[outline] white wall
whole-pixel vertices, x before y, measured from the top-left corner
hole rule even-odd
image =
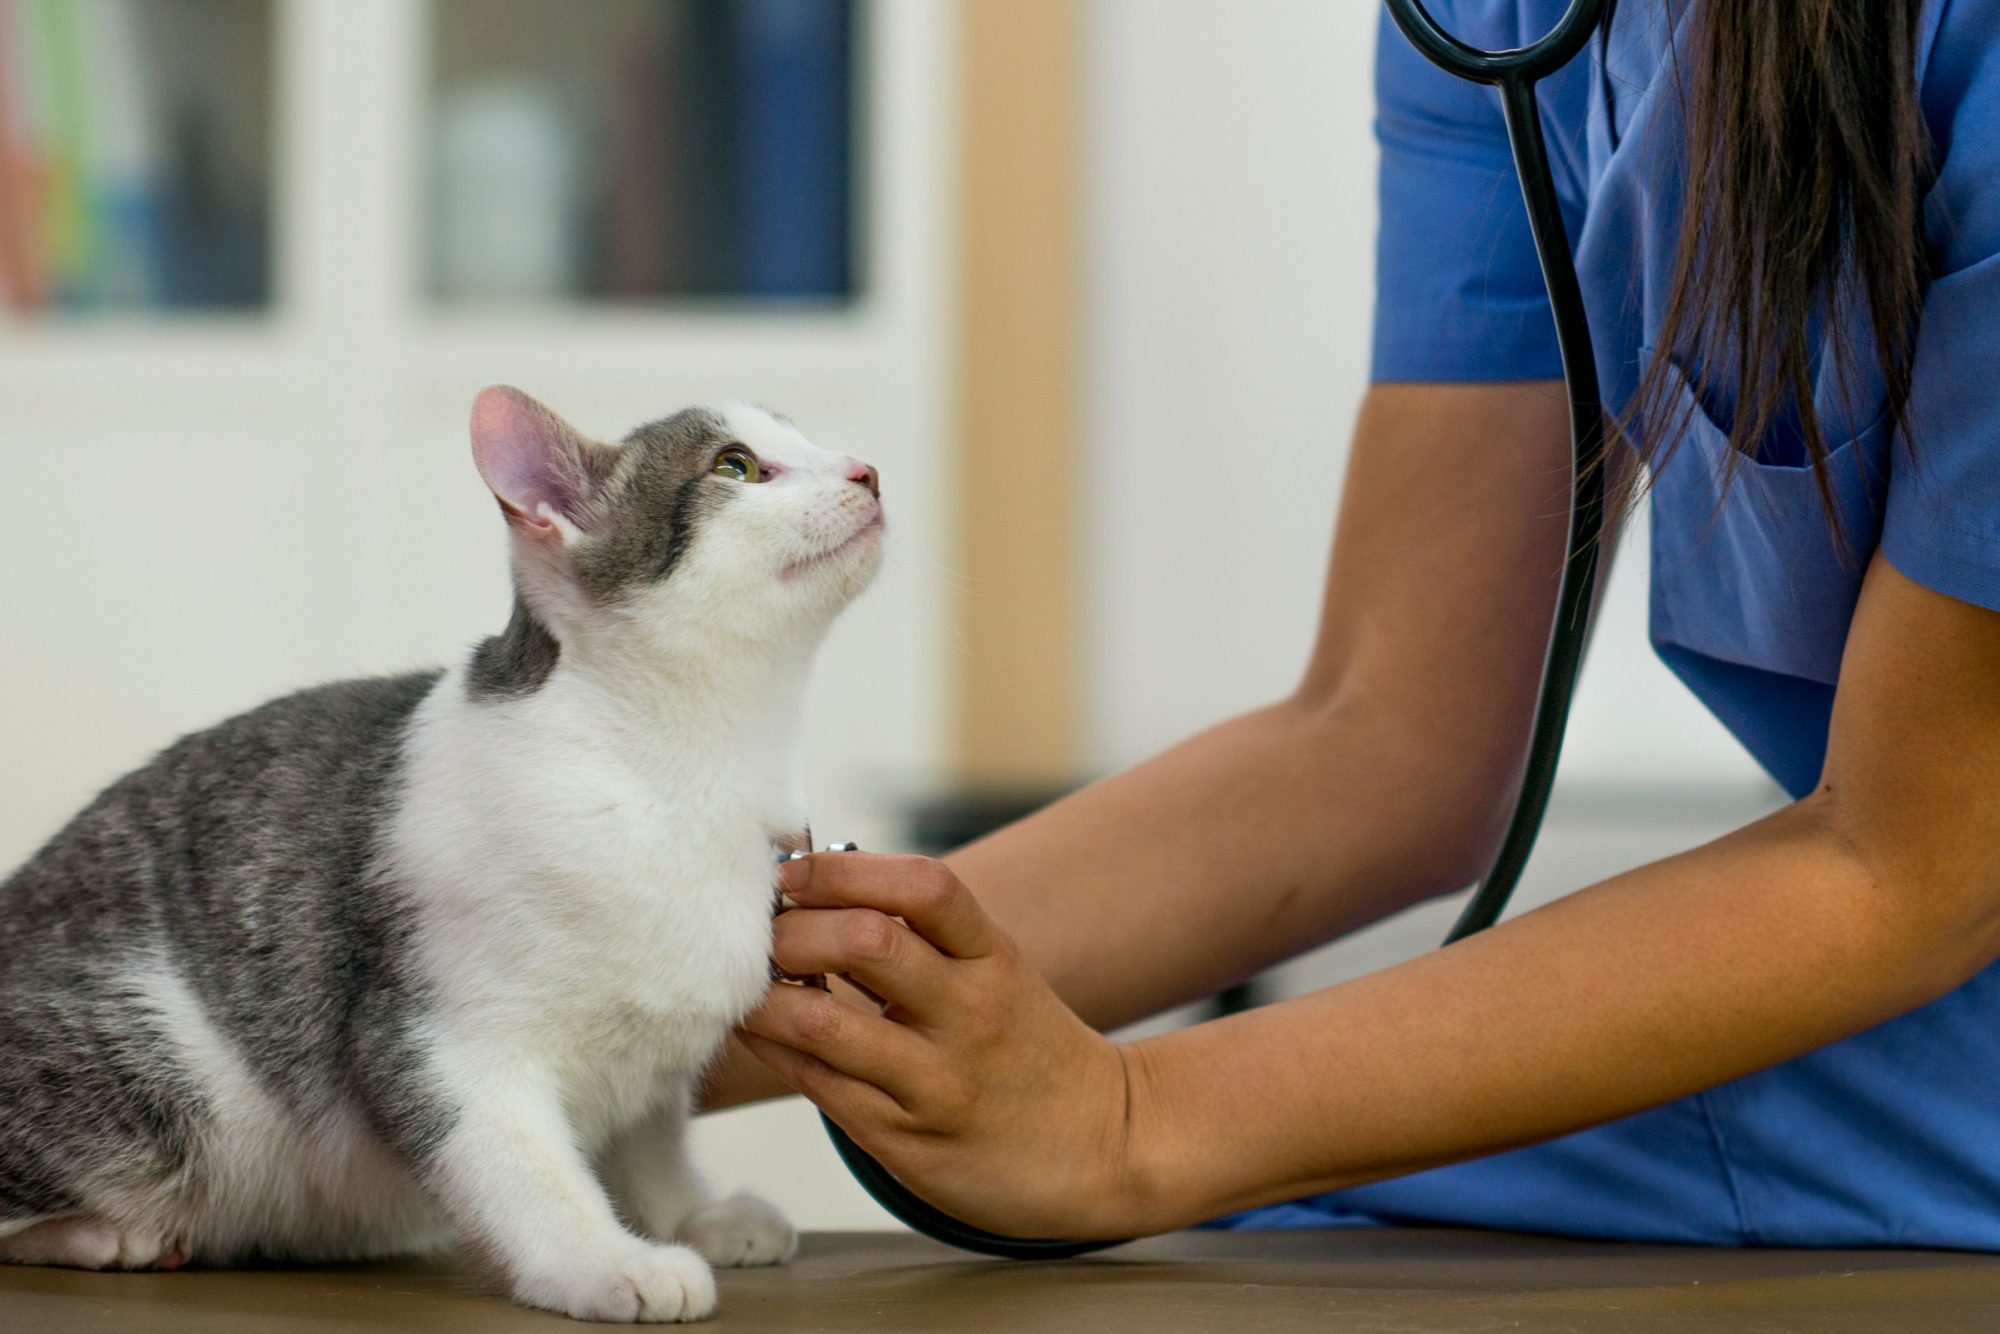
[[[1323,0],[1092,0],[1089,19],[1086,386],[1087,640],[1092,761],[1125,764],[1219,717],[1289,690],[1308,650],[1349,433],[1366,375],[1375,219],[1371,72],[1377,5]],[[1579,702],[1564,772],[1569,783],[1694,781],[1734,788],[1758,783],[1755,767],[1654,658],[1645,642],[1645,543],[1627,542]]]

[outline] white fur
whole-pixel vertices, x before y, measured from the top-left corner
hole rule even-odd
[[[415,713],[382,872],[415,911],[415,949],[436,1004],[421,1042],[453,1123],[422,1187],[365,1131],[358,1110],[304,1127],[260,1086],[182,979],[160,959],[134,960],[128,975],[215,1109],[221,1177],[204,1192],[105,1204],[157,1253],[193,1238],[195,1260],[253,1252],[328,1259],[425,1249],[454,1231],[497,1263],[520,1300],[589,1319],[698,1319],[714,1308],[714,1282],[698,1248],[716,1263],[775,1263],[790,1256],[794,1235],[777,1211],[745,1196],[716,1202],[685,1159],[682,1130],[694,1081],[766,988],[773,885],[772,841],[805,823],[797,754],[802,699],[812,655],[834,615],[874,575],[881,507],[850,475],[852,460],[813,447],[792,428],[753,408],[722,409],[731,431],[773,469],[770,481],[747,487],[705,525],[666,581],[613,610],[591,604],[566,577],[566,551],[588,536],[563,523],[552,538],[514,535],[516,582],[562,644],[557,669],[537,690],[508,702],[470,700],[461,668],[447,673]]]

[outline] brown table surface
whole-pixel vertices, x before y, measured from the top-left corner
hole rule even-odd
[[[715,1331],[1005,1331],[1021,1334],[1120,1334],[1124,1331],[1480,1331],[1517,1330],[2000,1331],[2000,1256],[1929,1252],[1750,1251],[1602,1244],[1488,1233],[1428,1230],[1172,1234],[1080,1261],[1022,1264],[978,1259],[900,1232],[808,1234],[798,1260],[783,1269],[724,1272]],[[262,1271],[107,1274],[0,1266],[0,1332],[30,1334],[144,1331],[148,1334],[298,1334],[351,1329],[484,1331],[579,1328],[559,1317],[513,1307],[462,1264],[435,1262]]]

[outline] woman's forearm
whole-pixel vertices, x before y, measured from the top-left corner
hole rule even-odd
[[[1290,700],[1228,721],[946,859],[1071,1007],[1095,1027],[1113,1027],[1215,992],[1275,962],[1418,901],[1465,884],[1487,840],[1491,790],[1471,789],[1420,761],[1444,748],[1413,746],[1384,709],[1326,707]]]
[[[1949,991],[1994,957],[1993,931],[1926,903],[1924,886],[1882,883],[1827,827],[1819,801],[1807,801],[1705,848],[1620,876],[1448,949],[1313,995],[1127,1047],[1134,1092],[1134,1226],[1150,1232],[1241,1208],[1366,1182],[1557,1136],[1730,1080],[1883,1022]]]

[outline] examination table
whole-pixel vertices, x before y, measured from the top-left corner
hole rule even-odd
[[[1173,1234],[1079,1261],[1022,1264],[973,1258],[902,1232],[807,1234],[798,1259],[786,1268],[723,1272],[720,1314],[703,1328],[718,1331],[1004,1331],[1008,1334],[1153,1334],[1184,1330],[1366,1334],[1394,1331],[1897,1331],[2000,1331],[2000,1256],[1934,1252],[1729,1250],[1607,1244],[1440,1229],[1372,1229],[1309,1232]],[[553,1315],[513,1307],[463,1262],[444,1261],[382,1265],[124,1275],[0,1266],[0,1330],[8,1334],[90,1334],[95,1331],[143,1331],[147,1334],[305,1334],[354,1329],[466,1331],[483,1334],[587,1328]]]

